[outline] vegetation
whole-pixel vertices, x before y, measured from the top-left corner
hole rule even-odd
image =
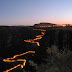
[[[45,34],[41,40],[39,40],[40,44],[40,47],[39,47],[35,44],[27,43],[23,41],[26,39],[34,39],[36,35],[40,35],[42,33],[39,31],[34,30],[36,31],[34,31],[32,27],[0,27],[0,58],[1,62],[0,60],[1,65],[0,66],[2,70],[3,68],[3,71],[12,67],[15,66],[15,62],[14,64],[12,63],[4,63],[2,60],[5,58],[12,57],[14,55],[22,53],[29,50],[33,50],[36,51],[35,55],[33,56],[29,54],[28,56],[22,57],[27,59],[26,65],[23,69],[19,70],[19,69],[14,70],[14,72],[72,72],[72,29],[58,29],[46,28],[47,32],[46,30]],[[2,65],[3,63],[3,67],[1,67]]]
[[[68,50],[67,52],[64,48],[64,51],[60,50],[54,45],[52,45],[50,49],[48,46],[46,50],[47,56],[46,54],[47,58],[45,60],[43,57],[44,60],[45,61],[40,64],[35,63],[33,60],[28,60],[28,64],[29,62],[28,67],[32,68],[31,69],[27,68],[29,69],[26,68],[26,71],[24,66],[24,68],[19,70],[20,69],[16,70],[18,69],[14,70],[14,72],[72,72],[72,51]]]
[[[64,51],[59,51],[57,47],[54,45],[53,46],[52,45],[50,49],[49,46],[46,51],[47,51],[47,52],[50,56],[45,59],[45,63],[44,61],[43,63],[39,65],[30,60],[29,61],[30,65],[35,67],[36,71],[37,72],[72,72],[72,51],[68,50],[67,53],[64,49]]]

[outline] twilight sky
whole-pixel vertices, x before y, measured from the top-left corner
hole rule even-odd
[[[32,25],[36,23],[45,22],[47,22],[59,24],[72,24],[72,0],[0,0],[0,25]]]

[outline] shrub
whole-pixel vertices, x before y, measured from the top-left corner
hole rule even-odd
[[[36,70],[36,72],[72,72],[72,51],[68,50],[68,51],[63,50],[65,51],[59,51],[55,45],[53,45],[53,47],[52,45],[50,49],[48,46],[46,53],[47,51],[50,56],[45,59],[44,58],[45,62],[39,65],[30,60],[29,62],[31,66],[34,66]]]

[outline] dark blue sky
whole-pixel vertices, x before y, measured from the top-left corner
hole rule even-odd
[[[43,22],[48,22],[60,24],[65,24],[69,23],[72,24],[72,0],[0,0],[0,25],[32,25],[36,23]]]

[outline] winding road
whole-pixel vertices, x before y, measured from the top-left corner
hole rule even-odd
[[[19,64],[11,68],[4,71],[2,72],[7,72],[12,71],[12,70],[17,68],[18,67],[23,68],[25,66],[26,60],[27,59],[19,59],[18,57],[22,56],[29,53],[33,53],[34,55],[35,51],[27,51],[27,52],[20,54],[12,56],[14,57],[3,59],[4,62],[11,62],[9,63],[16,62],[24,62],[21,64]],[[37,45],[37,46],[41,46],[40,45],[38,41],[41,39],[43,39],[41,38],[45,35],[45,31],[47,30],[39,29],[32,29],[35,30],[41,31],[41,35],[37,35],[35,39],[33,39],[23,40],[26,42],[33,43]]]

